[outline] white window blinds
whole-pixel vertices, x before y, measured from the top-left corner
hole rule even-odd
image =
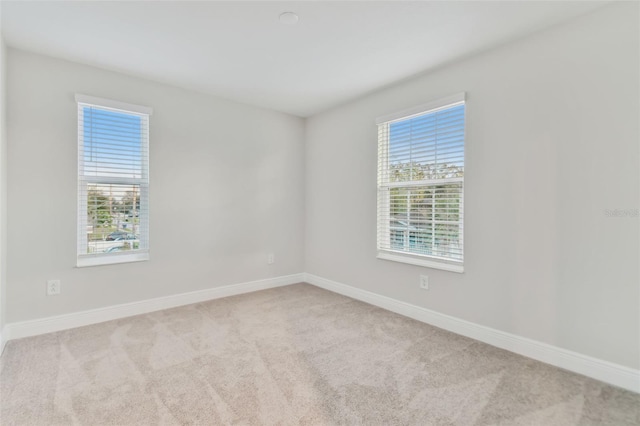
[[[377,227],[378,257],[393,260],[462,272],[463,252],[463,200],[465,121],[465,108],[464,93],[420,107],[378,119],[378,196]]]
[[[144,260],[148,259],[149,239],[149,124],[150,108],[81,95],[77,95],[78,113],[78,266],[83,266]]]

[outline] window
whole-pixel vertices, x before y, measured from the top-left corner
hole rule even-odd
[[[458,272],[463,272],[463,199],[465,120],[465,94],[461,94],[378,119],[378,189],[377,238],[378,258]]]
[[[153,112],[150,108],[82,95],[75,95],[78,106],[78,220],[77,267],[147,260],[149,256],[149,116]]]

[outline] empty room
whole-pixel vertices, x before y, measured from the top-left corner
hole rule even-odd
[[[640,425],[640,1],[13,1],[1,0],[0,9],[0,425],[612,425]]]

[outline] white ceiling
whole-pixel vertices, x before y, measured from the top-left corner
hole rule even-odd
[[[300,116],[308,116],[429,69],[539,30],[602,6],[605,2],[576,1],[448,2],[443,1],[339,2],[287,2],[141,1],[137,2],[87,1],[4,1],[2,5],[2,31],[9,46],[105,68]],[[289,26],[278,22],[278,15],[286,10],[296,12],[300,18],[297,25]]]

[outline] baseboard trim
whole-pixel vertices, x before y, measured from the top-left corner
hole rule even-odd
[[[548,344],[505,332],[457,318],[424,308],[354,287],[311,274],[305,273],[305,282],[330,291],[344,295],[399,314],[509,351],[558,367],[635,392],[640,394],[640,371],[627,367],[595,358]]]
[[[305,277],[303,273],[289,275],[235,284],[146,300],[68,314],[21,322],[7,323],[2,331],[3,345],[8,340],[26,337],[69,329],[142,314],[175,307],[241,294],[303,282]]]
[[[640,371],[530,339],[487,327],[341,283],[307,273],[300,273],[290,275],[229,285],[141,301],[40,319],[6,324],[0,331],[0,355],[9,340],[69,329],[156,311],[236,295],[303,282],[374,305],[410,318],[543,362],[635,392],[640,393]]]
[[[0,327],[0,356],[3,354],[7,341],[6,337],[7,335],[5,328],[6,327],[2,327],[1,329]]]

